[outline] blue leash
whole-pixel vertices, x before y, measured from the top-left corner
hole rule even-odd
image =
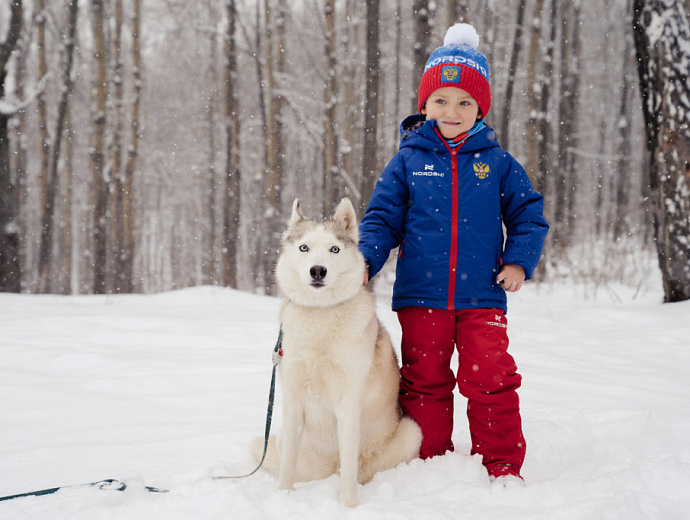
[[[214,480],[246,478],[256,473],[261,467],[265,459],[267,451],[271,425],[275,393],[276,368],[283,356],[282,343],[282,339],[283,333],[281,328],[272,356],[272,361],[273,365],[265,430],[264,445],[262,457],[257,467],[251,472],[245,475],[237,476],[217,476],[211,478]],[[67,489],[85,487],[92,487],[103,490],[125,491],[127,485],[123,482],[113,479],[107,479],[85,484],[69,485],[6,496],[0,497],[0,502],[25,497],[49,495],[63,489]],[[149,486],[145,486],[146,491],[152,493],[169,493],[169,490]]]
[[[84,487],[94,487],[98,489],[105,490],[124,491],[127,487],[126,483],[113,479],[107,479],[86,484],[71,485],[52,488],[24,493],[1,497],[0,496],[0,501],[5,501],[24,497],[49,495],[63,489],[68,489]],[[146,491],[153,493],[168,493],[168,490],[147,486],[145,486]]]

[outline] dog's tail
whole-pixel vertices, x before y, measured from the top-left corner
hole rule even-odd
[[[422,438],[422,433],[420,428],[414,420],[408,417],[403,417],[400,421],[395,431],[388,441],[380,450],[376,451],[369,460],[360,460],[360,466],[359,477],[360,483],[364,484],[371,480],[376,472],[394,468],[403,462],[407,462],[419,457]]]

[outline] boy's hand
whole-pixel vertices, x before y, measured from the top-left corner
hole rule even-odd
[[[523,267],[512,264],[508,264],[502,266],[497,277],[497,281],[503,288],[506,292],[515,292],[520,290],[525,279],[525,271]]]

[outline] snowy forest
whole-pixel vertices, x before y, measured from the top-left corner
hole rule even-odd
[[[545,213],[552,227],[536,277],[540,280],[576,279],[599,285],[614,281],[636,286],[654,269],[661,269],[666,301],[690,299],[690,96],[687,78],[690,60],[689,0],[321,0],[1,0],[0,5],[0,291],[70,294],[156,292],[211,283],[263,294],[275,294],[273,270],[291,203],[297,196],[310,216],[329,215],[340,197],[351,197],[361,217],[379,173],[397,149],[400,120],[416,111],[416,94],[424,63],[432,50],[441,45],[446,28],[459,20],[474,24],[491,67],[492,108],[486,122],[497,131],[501,145],[524,165],[537,189],[545,196]]]

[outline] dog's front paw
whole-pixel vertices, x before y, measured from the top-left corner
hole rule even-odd
[[[293,487],[293,480],[283,476],[279,476],[277,482],[276,486],[278,490],[285,490],[290,491]]]
[[[352,508],[357,507],[357,489],[352,490],[340,489],[339,499],[340,503],[341,503],[347,507]]]

